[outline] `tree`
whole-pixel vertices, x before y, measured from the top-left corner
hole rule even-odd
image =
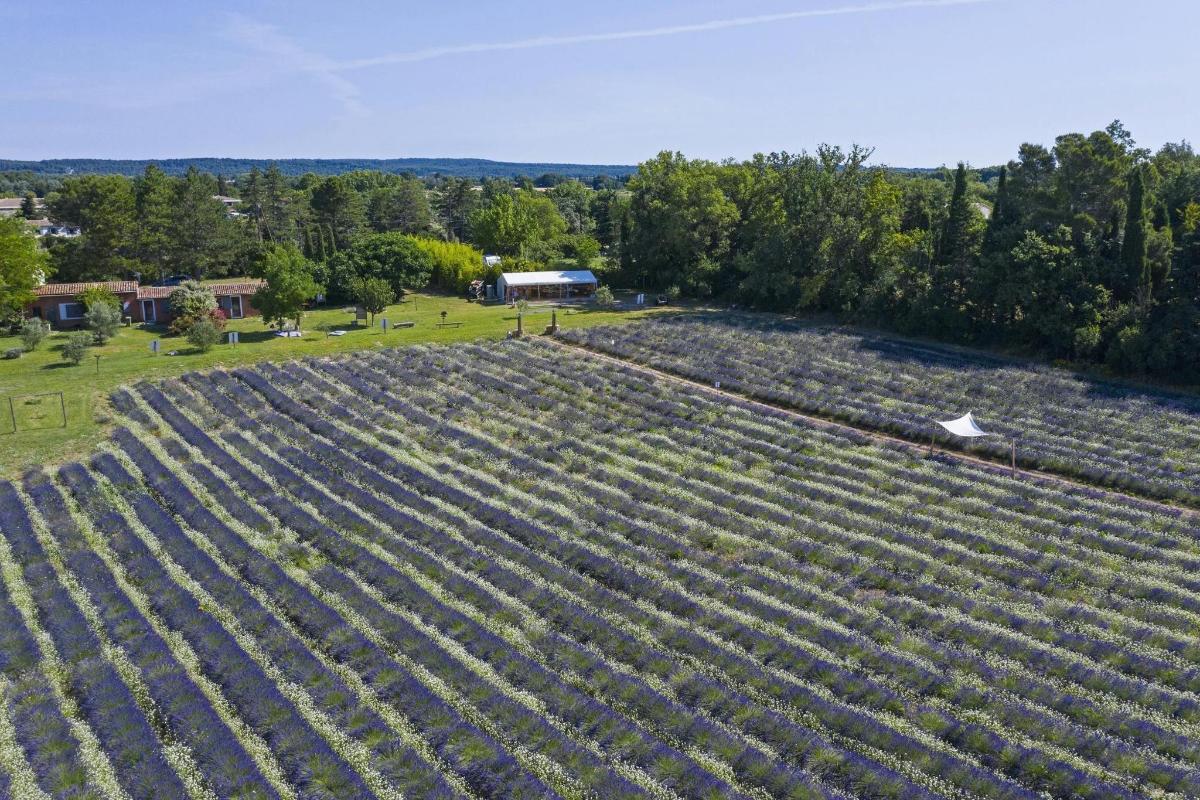
[[[187,341],[201,352],[207,352],[221,340],[221,330],[209,317],[202,317],[191,323],[186,332]]]
[[[298,331],[306,303],[322,291],[321,287],[314,278],[314,267],[294,245],[277,245],[267,253],[261,263],[256,266],[256,277],[264,278],[267,284],[253,295],[253,305],[261,312],[265,324],[282,326],[290,320]]]
[[[292,211],[293,207],[285,178],[275,162],[271,162],[264,174],[262,184],[263,203],[261,224],[267,240],[277,244],[296,243],[296,220]]]
[[[61,351],[62,359],[77,366],[82,362],[94,340],[93,334],[85,331],[76,331],[69,335]]]
[[[591,203],[594,192],[578,180],[567,180],[557,184],[547,193],[567,226],[567,232],[573,235],[587,234],[593,230],[595,223],[591,215]]]
[[[46,325],[41,319],[33,318],[27,318],[22,324],[20,330],[20,336],[24,349],[28,352],[34,351],[47,335]]]
[[[573,243],[575,254],[576,265],[583,270],[590,269],[595,258],[599,257],[600,251],[600,243],[593,237],[584,235],[576,238]]]
[[[595,293],[595,299],[598,305],[603,308],[612,308],[615,304],[615,299],[612,290],[606,286],[599,286]]]
[[[253,227],[253,233],[256,240],[261,241],[266,237],[263,224],[264,198],[263,189],[263,176],[258,167],[253,166],[244,181],[242,187],[240,210],[248,219]]]
[[[368,277],[355,279],[350,286],[355,300],[370,316],[370,323],[373,327],[375,315],[382,312],[395,301],[395,294],[390,284],[381,278]]]
[[[689,161],[680,153],[662,152],[654,159],[639,166],[638,174],[630,181],[632,234],[628,245],[630,259],[638,274],[629,276],[632,280],[647,279],[653,288],[664,289],[675,286],[692,295],[705,296],[713,293],[718,265],[729,253],[734,226],[739,218],[738,208],[726,195],[718,182],[719,166],[708,161]]]
[[[119,306],[110,304],[106,302],[96,302],[88,307],[84,316],[85,325],[91,330],[97,344],[103,344],[116,335],[120,325],[121,317]]]
[[[160,280],[173,272],[173,260],[180,254],[176,242],[176,192],[175,181],[169,177],[156,165],[150,164],[135,184],[136,231],[136,257],[155,279]]]
[[[356,234],[364,224],[364,208],[363,199],[342,176],[333,176],[324,179],[313,188],[310,201],[314,222],[324,235],[329,237],[328,246],[324,254],[326,257],[339,250],[347,248]]]
[[[1119,288],[1124,299],[1129,299],[1149,290],[1150,282],[1149,268],[1147,256],[1147,227],[1145,215],[1145,185],[1142,167],[1135,167],[1130,174],[1125,229],[1120,254],[1121,275]]]
[[[479,205],[482,192],[476,191],[476,187],[472,181],[465,179],[449,179],[440,192],[438,198],[438,209],[440,220],[450,238],[459,241],[465,240],[469,237],[471,216]]]
[[[234,228],[223,204],[214,198],[217,188],[214,178],[191,167],[176,189],[174,231],[174,263],[194,277],[225,274],[234,252]]]
[[[23,196],[21,207],[21,216],[27,219],[38,219],[40,215],[37,205],[37,199],[35,194],[31,190]]]
[[[376,189],[369,196],[367,211],[368,220],[376,232],[399,232],[409,234],[421,234],[429,232],[432,225],[432,215],[424,187],[418,179],[402,176],[397,184]]]
[[[1024,345],[1061,357],[1070,357],[1078,339],[1078,332],[1099,324],[1101,311],[1107,300],[1106,293],[1086,281],[1080,257],[1073,248],[1071,228],[1061,227],[1046,238],[1033,231],[1026,232],[1022,241],[1013,249],[1012,256],[1015,271],[1007,285],[1007,295],[1019,311],[1012,313],[1014,333]]]
[[[0,323],[7,323],[23,315],[25,309],[34,299],[34,289],[49,272],[46,253],[39,246],[37,239],[28,232],[24,223],[18,218],[0,218]]]
[[[418,238],[398,233],[384,233],[361,237],[348,251],[342,252],[332,265],[336,292],[350,294],[353,280],[363,278],[381,278],[391,287],[396,297],[403,297],[405,290],[411,288],[421,288],[428,284],[433,271],[434,261],[428,250],[422,247]]]
[[[55,221],[80,226],[81,237],[55,240],[50,251],[56,277],[65,282],[103,280],[132,271],[137,266],[133,254],[136,249],[135,220],[136,206],[132,183],[127,178],[117,175],[85,175],[64,179],[61,189],[47,198],[50,215]]]
[[[960,162],[955,173],[953,190],[939,251],[941,263],[948,265],[960,265],[969,260],[972,254],[972,225],[978,215],[968,195],[967,170],[965,164]]]
[[[521,191],[516,193],[508,192],[497,196],[490,202],[472,214],[470,227],[472,241],[488,253],[517,256],[524,255],[526,250],[540,243],[551,243],[566,232],[567,226],[551,200],[531,191]]]

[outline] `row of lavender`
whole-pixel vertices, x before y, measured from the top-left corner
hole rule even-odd
[[[563,331],[566,340],[632,361],[760,399],[864,427],[926,441],[936,433],[944,444],[958,446],[932,423],[972,410],[996,436],[971,443],[967,449],[1006,458],[1011,437],[1018,438],[1018,456],[1024,465],[1082,477],[1100,484],[1160,497],[1200,503],[1200,399],[1176,395],[1162,395],[1088,380],[1067,372],[831,328],[766,323],[759,317],[701,315],[657,318],[626,326],[607,326]]]
[[[1136,796],[1149,789],[1187,795],[1196,792],[1194,653],[1190,650],[1192,533],[1177,519],[1110,507],[1095,498],[1020,490],[988,476],[960,476],[935,463],[910,480],[906,458],[800,429],[785,437],[744,410],[665,390],[628,373],[538,352],[513,353],[530,375],[487,367],[495,353],[458,349],[389,354],[359,362],[268,368],[143,390],[138,412],[168,424],[186,444],[179,465],[215,464],[231,482],[252,462],[270,484],[244,490],[313,507],[341,535],[435,584],[414,586],[379,567],[358,566],[359,554],[343,545],[304,538],[317,557],[343,566],[417,619],[430,620],[481,663],[494,688],[515,698],[533,696],[559,733],[611,754],[618,740],[591,738],[597,718],[623,720],[645,742],[678,741],[694,759],[675,768],[660,755],[637,757],[633,780],[690,797],[698,791],[841,792],[872,796],[956,793],[974,796]],[[878,520],[890,509],[854,496],[853,489],[904,482],[914,508],[932,491],[953,491],[957,501],[900,526]],[[585,696],[563,706],[561,678],[583,671]],[[730,458],[770,475],[749,483],[728,477]],[[983,513],[994,514],[994,538],[969,530]],[[1135,563],[1147,580],[1122,582],[1121,559]],[[681,773],[700,764],[701,786],[679,781]],[[330,577],[330,591],[354,593]]]
[[[1079,637],[1058,636],[1058,640],[1062,645],[1092,655],[1101,663],[1122,663],[1122,667],[1132,672],[1150,674],[1145,670],[1150,669],[1160,677],[1173,678],[1172,671],[1178,665],[1166,666],[1161,664],[1151,669],[1147,663],[1135,658],[1127,658],[1132,652],[1105,642],[1089,642]],[[1035,653],[1028,654],[1029,666],[1062,670],[1067,670],[1077,676],[1083,685],[1109,685],[1114,693],[1128,695],[1142,690],[1119,679],[1113,680],[1107,676],[1098,675],[1088,669],[1047,658],[1048,653]],[[629,491],[634,491],[647,485],[679,483],[672,473],[664,470],[654,474],[643,469],[629,476],[629,482],[623,484],[618,480],[613,486]],[[1151,552],[1148,547],[1140,548],[1132,546],[1129,542],[1097,540],[1095,534],[1085,534],[1083,548],[1076,542],[1075,549],[1082,555],[1091,555],[1091,549],[1098,546],[1111,551],[1135,554]],[[1048,624],[1020,618],[1010,613],[1006,614],[1001,608],[992,612],[995,619],[1014,625],[1021,630],[1036,633],[1044,637],[1050,637],[1054,629],[1052,622]],[[573,466],[573,471],[590,469],[592,474],[599,482],[606,473],[611,474],[611,468],[607,467],[597,470],[594,465],[608,460],[609,454],[603,448],[585,453]],[[679,435],[676,427],[671,438],[659,437],[659,447],[649,446],[645,452],[660,454],[678,449]],[[742,495],[732,492],[718,500],[728,507],[741,507],[745,505],[744,495],[747,489],[761,493],[761,487],[738,487]],[[577,404],[573,396],[567,405],[559,407],[551,406],[550,417],[557,422],[569,418]],[[602,408],[596,413],[590,414],[586,412],[580,414],[577,424],[581,431],[595,425],[595,419],[611,413]],[[691,491],[711,493],[710,486],[715,482],[719,482],[720,472],[713,475],[706,475]],[[1122,591],[1128,592],[1131,597],[1146,597],[1159,591],[1157,587],[1122,587]],[[1112,529],[1119,530],[1133,538],[1145,538],[1137,526],[1127,524],[1123,525],[1118,524]],[[567,438],[566,443],[556,448],[558,457],[562,457],[564,449],[580,449],[579,438],[572,436]],[[694,517],[699,521],[710,520],[721,511],[711,507],[697,511]],[[982,639],[998,649],[1006,648],[1011,649],[1014,642],[1007,642],[993,635]],[[813,491],[811,473],[805,472],[805,482],[795,485],[796,494]],[[512,415],[498,414],[493,407],[491,413],[472,415],[471,419],[512,419]],[[1041,545],[1045,552],[1052,552],[1060,549],[1061,543],[1053,541],[1039,541],[1040,536],[1031,540]],[[952,635],[959,635],[959,621],[942,621],[940,627]],[[991,542],[979,542],[994,551],[1005,538],[1011,538],[1011,532],[1002,532],[1002,536]],[[1093,707],[1089,713],[1076,707],[1077,717],[1082,721],[1091,722],[1097,709]],[[762,435],[771,440],[776,440],[780,437],[779,430],[768,427],[762,430]],[[679,398],[673,397],[668,400],[664,398],[659,400],[663,407],[674,410]],[[576,376],[569,371],[560,378],[564,386],[569,387]],[[1070,708],[1074,698],[1068,696],[1058,698],[1060,706]],[[1119,518],[1123,514],[1110,509],[1092,509],[1093,513],[1099,511]],[[1079,569],[1078,565],[1048,565],[1060,573],[1064,568]],[[530,391],[538,391],[537,379],[544,379],[540,369],[533,384],[529,384]],[[440,387],[431,396],[435,399],[446,397],[444,387]],[[643,387],[631,393],[630,398],[641,397],[649,387]],[[662,515],[662,519],[678,519],[678,514],[673,507],[670,513]],[[1009,715],[1016,722],[1021,722],[1025,709]],[[1181,637],[1175,643],[1175,647],[1186,648],[1188,643],[1186,638]],[[852,498],[839,498],[842,505],[852,505],[857,501]],[[507,435],[503,425],[495,429],[494,434],[502,437]],[[500,376],[500,384],[511,384],[515,378]],[[977,575],[967,574],[966,579],[975,581],[975,589],[979,588]],[[477,387],[463,395],[465,400],[478,393]],[[562,480],[551,480],[537,485],[560,485]],[[977,636],[985,631],[975,630],[967,633],[968,637]],[[529,430],[528,419],[522,418],[522,429]],[[1184,709],[1174,705],[1173,701],[1164,696],[1164,700],[1178,710]],[[476,450],[483,449],[482,442],[475,442],[472,446]],[[630,423],[635,423],[644,418],[639,415],[630,419]],[[1128,642],[1129,648],[1138,648],[1138,642]],[[594,494],[596,483],[589,485],[589,493]],[[972,600],[972,611],[978,614],[978,607]],[[890,560],[900,554],[890,553],[885,549]],[[731,523],[745,525],[744,521],[732,519]],[[806,449],[804,443],[798,442],[797,449]],[[970,700],[972,704],[978,702],[978,698],[973,695]],[[898,462],[893,467],[907,468],[902,463]],[[724,413],[724,409],[715,409],[712,413]],[[779,481],[773,478],[768,485],[774,485]],[[992,679],[996,676],[984,674],[980,676]],[[1167,542],[1161,539],[1156,542],[1159,546]],[[730,449],[736,451],[739,445],[735,444]],[[1188,540],[1186,536],[1181,541],[1186,544]],[[1034,686],[1031,691],[1037,692],[1038,687]],[[796,518],[794,522],[798,524],[802,521]],[[971,537],[964,537],[966,541],[971,541]],[[877,507],[871,510],[878,514]],[[1192,688],[1181,684],[1181,688]],[[963,481],[964,486],[971,481]],[[407,376],[412,373],[401,372]],[[1027,517],[1023,522],[1028,525]],[[677,476],[679,470],[673,470]],[[1144,520],[1137,524],[1146,524]],[[1176,745],[1181,740],[1175,739]],[[1103,616],[1098,620],[1104,622]],[[1055,732],[1056,737],[1062,734]],[[1094,743],[1086,747],[1094,747]],[[781,499],[787,495],[780,495]],[[1187,600],[1186,596],[1180,599]],[[546,366],[552,368],[552,364]]]
[[[502,352],[475,346],[417,349],[203,375],[120,393],[113,399],[131,423],[90,462],[0,487],[0,785],[20,786],[24,796],[105,797],[1123,797],[1200,795],[1200,652],[1192,635],[1200,619],[1200,548],[1188,520],[997,477],[820,431],[542,344],[506,343]]]

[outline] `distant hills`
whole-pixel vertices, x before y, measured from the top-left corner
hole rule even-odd
[[[79,173],[136,175],[142,173],[148,164],[155,163],[169,175],[183,175],[191,165],[204,172],[232,177],[250,172],[254,166],[264,171],[273,160],[285,175],[296,176],[311,172],[320,175],[335,175],[357,170],[373,170],[391,173],[411,173],[423,178],[435,175],[474,178],[511,178],[522,176],[533,178],[550,173],[572,178],[589,179],[601,175],[624,177],[636,172],[636,165],[590,165],[586,164],[501,162],[483,159],[431,158],[363,159],[274,159],[196,158],[119,160],[80,158],[67,158],[36,161],[0,160],[0,172],[28,172],[36,175],[59,176]]]

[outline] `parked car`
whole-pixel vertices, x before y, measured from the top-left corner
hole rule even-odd
[[[155,286],[168,287],[180,286],[183,282],[193,280],[192,276],[184,275],[172,275],[154,284]]]

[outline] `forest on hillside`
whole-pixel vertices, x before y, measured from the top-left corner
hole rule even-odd
[[[311,264],[314,277],[333,298],[345,296],[356,279],[384,276],[396,287],[461,290],[471,278],[489,279],[477,258],[484,252],[505,255],[505,270],[528,270],[568,262],[594,268],[609,285],[785,313],[822,313],[909,333],[1108,368],[1115,373],[1200,384],[1200,160],[1188,142],[1141,149],[1119,121],[1104,130],[1060,135],[1051,145],[1023,143],[1008,164],[986,169],[897,170],[870,164],[871,150],[822,146],[814,153],[775,153],[716,163],[666,151],[640,165],[627,181],[599,177],[585,183],[557,173],[522,179],[421,178],[372,170],[289,176],[277,164],[222,178],[193,167],[178,178],[151,164],[136,178],[114,175],[65,176],[43,192],[50,216],[83,228],[75,239],[47,239],[49,270],[61,281],[183,274],[205,277],[253,274],[268,250],[293,247]],[[213,195],[240,198],[232,216]]]
[[[273,163],[285,176],[296,177],[309,173],[326,176],[361,170],[370,170],[396,174],[410,174],[420,177],[446,176],[475,178],[536,176],[549,174],[589,180],[597,176],[627,177],[637,170],[633,165],[597,165],[566,163],[540,163],[506,162],[472,158],[316,159],[301,158],[267,159],[202,157],[197,158],[149,159],[104,159],[70,158],[29,161],[0,160],[0,172],[18,172],[40,177],[79,174],[117,174],[131,177],[140,175],[151,163],[173,177],[183,176],[190,168],[216,175],[233,176],[247,174],[253,169],[265,170]]]

